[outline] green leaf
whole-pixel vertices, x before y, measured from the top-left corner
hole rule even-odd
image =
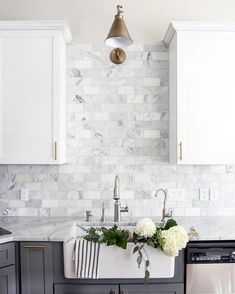
[[[105,242],[105,236],[103,235],[101,235],[98,240],[99,243],[101,243]]]
[[[139,255],[137,258],[138,269],[139,267],[140,269],[140,266],[142,262],[142,256]]]
[[[148,243],[148,245],[154,248],[155,248],[155,245],[153,241],[151,239]]]
[[[119,241],[116,245],[121,248],[124,249],[126,249],[127,245],[127,241],[124,239],[123,239]]]
[[[86,236],[83,237],[83,238],[88,241],[95,241],[93,237],[88,235]]]
[[[142,244],[139,249],[139,251],[143,249],[144,248],[144,244]]]
[[[146,260],[145,264],[146,268],[148,268],[150,264],[150,261],[148,260]]]
[[[139,245],[135,246],[133,250],[133,255],[135,253],[139,250],[139,246],[137,246]]]
[[[136,245],[137,242],[138,236],[134,231],[133,236],[133,241]]]
[[[145,285],[148,285],[150,276],[150,272],[146,269],[145,271],[145,275],[144,280]]]
[[[175,220],[171,219],[169,219],[166,223],[163,229],[163,230],[167,230],[171,228],[172,227],[177,226],[177,224]]]
[[[103,227],[101,229],[102,233],[105,233],[109,230],[107,228]]]

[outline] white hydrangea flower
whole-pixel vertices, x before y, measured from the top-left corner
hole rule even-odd
[[[148,218],[144,218],[137,222],[137,224],[134,232],[139,236],[142,237],[146,238],[151,237],[155,234],[156,230],[156,226],[152,220]]]
[[[162,232],[162,237],[164,238],[164,242],[163,251],[166,255],[171,256],[178,256],[180,250],[186,247],[186,245],[188,241],[188,236],[186,231],[183,227],[179,226],[175,226],[171,228]]]
[[[188,242],[188,235],[186,230],[181,226],[176,226],[171,229],[174,229],[176,236],[176,241],[178,249],[180,250],[186,247],[186,246]]]

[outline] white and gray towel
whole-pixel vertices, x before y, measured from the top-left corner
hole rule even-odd
[[[75,264],[75,276],[78,278],[90,278],[94,279],[98,278],[99,266],[99,261],[100,245],[99,243],[91,242],[88,241],[83,239],[77,239],[75,242],[73,259]]]

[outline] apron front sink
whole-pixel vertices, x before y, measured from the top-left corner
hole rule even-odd
[[[140,278],[144,278],[144,262],[139,269],[137,263],[137,253],[133,254],[133,250],[136,245],[131,242],[127,244],[127,249],[122,249],[116,246],[106,246],[105,244],[101,244],[100,248],[99,265],[99,278],[105,279]],[[175,257],[170,257],[165,255],[161,250],[153,248],[145,244],[145,249],[148,255],[150,261],[150,265],[149,269],[150,273],[150,278],[171,278],[174,276],[175,262]],[[75,275],[75,266],[73,258],[74,252],[75,244],[77,237],[81,237],[85,233],[75,224],[74,224],[69,235],[64,243],[64,273],[66,278],[77,278]],[[128,230],[132,227],[128,226]],[[132,228],[134,229],[134,225]]]

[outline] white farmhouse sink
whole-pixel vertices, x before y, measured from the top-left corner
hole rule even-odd
[[[99,265],[99,279],[111,278],[121,279],[124,278],[144,278],[144,264],[142,264],[140,269],[138,268],[136,260],[137,258],[137,254],[132,254],[135,243],[128,243],[126,250],[120,248],[116,246],[106,246],[105,244],[101,244],[100,250]],[[162,251],[153,248],[149,246],[145,245],[146,250],[149,257],[150,263],[150,270],[151,278],[170,278],[174,276],[175,261],[175,257],[169,257],[162,253]],[[64,244],[64,273],[66,278],[76,278],[75,273],[74,275],[75,269],[73,258],[73,254],[75,242],[76,238],[80,236],[84,235],[84,231],[79,228],[76,223],[72,227],[70,232],[66,238]],[[129,229],[132,227],[128,226],[129,227],[125,227]]]

